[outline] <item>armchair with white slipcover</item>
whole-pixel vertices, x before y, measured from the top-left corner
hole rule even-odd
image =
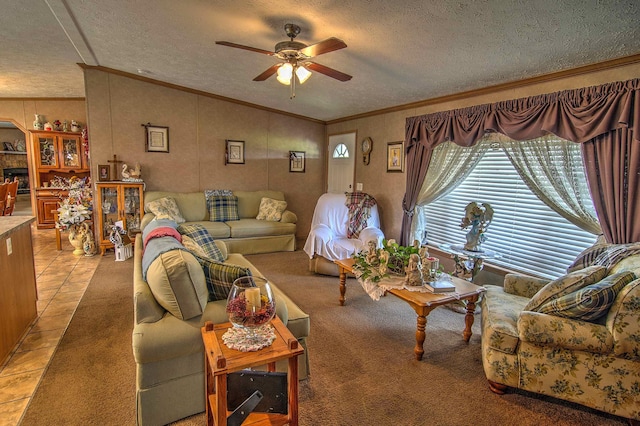
[[[384,235],[380,228],[380,220],[377,205],[374,199],[365,194],[360,193],[358,199],[373,200],[372,205],[366,210],[369,215],[364,225],[357,235],[348,236],[349,232],[350,218],[348,203],[349,196],[342,193],[326,193],[320,197],[315,208],[310,231],[304,247],[304,250],[310,258],[309,271],[320,274],[338,276],[338,268],[334,261],[351,257],[355,253],[366,248],[368,241],[376,241],[377,246],[381,247]]]

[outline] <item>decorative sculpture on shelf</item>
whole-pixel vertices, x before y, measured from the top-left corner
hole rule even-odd
[[[464,246],[465,250],[477,252],[482,252],[483,250],[481,246],[486,240],[485,232],[489,227],[492,221],[494,212],[489,203],[483,203],[479,204],[475,202],[470,202],[465,209],[465,216],[462,220],[460,225],[461,229],[466,229],[470,226],[471,228],[466,236],[466,242]]]
[[[121,173],[123,181],[136,182],[142,182],[141,175],[141,167],[139,163],[136,163],[135,168],[130,169],[128,165],[125,162],[122,166],[122,171]]]

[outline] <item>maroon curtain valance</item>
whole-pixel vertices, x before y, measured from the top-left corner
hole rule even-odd
[[[472,146],[487,133],[496,132],[504,134],[515,140],[527,140],[550,134],[554,134],[564,139],[583,144],[583,156],[592,197],[606,240],[612,243],[624,243],[640,241],[640,190],[636,188],[640,174],[640,85],[640,78],[624,81],[487,104],[411,117],[406,120],[405,145],[407,170],[405,194],[403,200],[404,213],[402,222],[401,243],[408,244],[413,213],[418,194],[426,175],[434,148],[443,142],[451,141],[461,146]],[[612,202],[611,194],[617,194]]]
[[[634,107],[640,107],[640,78],[627,81],[610,83],[598,86],[576,89],[476,106],[407,118],[406,126],[407,130],[406,150],[408,154],[413,144],[421,144],[432,149],[442,142],[451,141],[461,146],[472,146],[489,131],[502,133],[516,140],[532,139],[551,133],[568,140],[581,143],[613,130],[632,126],[636,141],[640,136],[640,123],[633,121],[632,112]]]

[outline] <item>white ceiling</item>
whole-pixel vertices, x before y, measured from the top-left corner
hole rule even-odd
[[[77,63],[107,67],[130,73],[148,72],[143,76],[210,93],[326,121],[446,95],[540,75],[640,53],[640,2],[636,0],[401,0],[307,0],[232,0],[0,0],[0,97],[84,97],[83,73]],[[277,62],[274,57],[214,44],[218,39],[272,51],[276,43],[287,39],[283,27],[291,21],[303,29],[297,40],[311,45],[332,36],[342,39],[349,47],[319,56],[314,61],[354,76],[344,83],[317,73],[298,89],[296,99],[289,100],[289,88],[278,83],[274,76],[260,83],[251,80]]]

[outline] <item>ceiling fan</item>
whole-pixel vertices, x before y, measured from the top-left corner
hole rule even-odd
[[[273,56],[283,61],[272,66],[253,79],[253,81],[263,81],[277,73],[277,79],[280,83],[291,86],[291,98],[295,97],[296,76],[299,84],[303,84],[311,75],[310,69],[340,81],[349,81],[352,76],[309,60],[316,56],[348,47],[342,40],[332,37],[315,44],[309,45],[294,40],[301,30],[299,26],[291,23],[285,25],[284,29],[290,40],[277,43],[274,52],[225,41],[216,41],[216,44],[242,49]]]

